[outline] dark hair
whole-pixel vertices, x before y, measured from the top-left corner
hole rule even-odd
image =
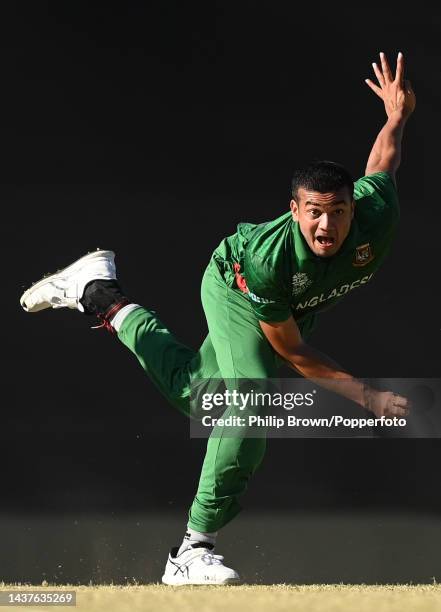
[[[351,198],[353,197],[354,184],[350,174],[342,165],[330,161],[324,160],[322,161],[315,161],[304,167],[296,170],[293,176],[291,185],[292,187],[292,197],[297,200],[299,187],[313,191],[323,193],[334,192],[344,187],[347,187]]]

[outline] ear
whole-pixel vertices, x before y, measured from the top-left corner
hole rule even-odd
[[[299,206],[297,202],[293,199],[290,202],[290,207],[293,219],[293,220],[297,222],[299,219]]]
[[[355,202],[356,201],[352,200],[351,207],[351,221],[354,217],[355,203]]]

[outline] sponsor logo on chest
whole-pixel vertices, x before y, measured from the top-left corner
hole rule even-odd
[[[307,274],[303,272],[298,272],[292,276],[292,294],[295,296],[301,295],[303,293],[312,285],[313,281],[309,278]]]

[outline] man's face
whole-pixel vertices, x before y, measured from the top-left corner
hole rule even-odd
[[[298,222],[301,231],[308,245],[315,255],[322,257],[329,257],[337,253],[349,232],[354,213],[354,203],[346,186],[335,192],[322,193],[301,188],[298,189],[297,199],[290,202],[293,219]]]

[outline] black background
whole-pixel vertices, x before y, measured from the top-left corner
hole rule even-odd
[[[182,341],[197,348],[207,331],[198,293],[201,275],[214,247],[242,221],[260,222],[280,215],[287,209],[292,169],[316,157],[340,161],[357,177],[363,174],[370,148],[385,118],[382,104],[364,83],[382,50],[394,61],[398,50],[405,54],[406,70],[417,94],[417,109],[406,129],[398,180],[403,219],[391,255],[369,286],[348,296],[337,308],[323,315],[312,343],[361,377],[439,377],[440,302],[439,293],[439,139],[441,14],[420,3],[407,12],[395,2],[355,7],[345,3],[244,2],[176,3],[38,2],[3,11],[2,112],[3,187],[2,228],[3,261],[2,366],[2,506],[5,516],[38,517],[85,516],[177,511],[185,527],[186,512],[196,489],[205,441],[189,439],[189,424],[164,401],[126,349],[107,333],[87,329],[92,322],[75,312],[53,311],[30,316],[19,309],[19,296],[31,282],[97,247],[115,250],[120,281],[133,300],[154,309]],[[259,513],[321,512],[371,511],[378,513],[423,512],[438,515],[441,505],[438,469],[441,446],[438,440],[270,440],[265,460],[244,499],[245,507]],[[175,543],[164,532],[164,549]],[[26,570],[11,570],[10,576],[26,576]]]

